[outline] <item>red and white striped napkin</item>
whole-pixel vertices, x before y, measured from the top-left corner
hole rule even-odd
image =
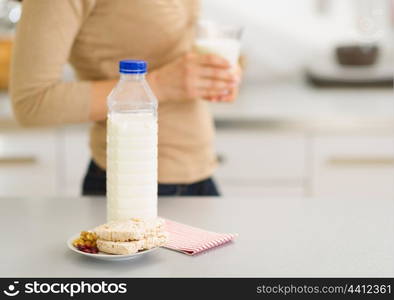
[[[188,255],[194,255],[216,247],[231,241],[238,235],[234,234],[217,233],[204,230],[187,225],[179,223],[165,219],[165,229],[169,234],[169,240],[164,247],[173,250],[181,252]]]

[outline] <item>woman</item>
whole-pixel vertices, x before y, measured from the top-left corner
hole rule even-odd
[[[11,94],[15,116],[24,126],[51,125],[94,121],[90,136],[92,159],[83,184],[83,195],[105,195],[106,141],[106,98],[118,79],[117,66],[119,60],[127,58],[147,60],[149,64],[148,81],[159,101],[158,121],[159,125],[159,195],[219,195],[211,178],[216,164],[213,146],[214,129],[208,107],[208,101],[232,101],[240,79],[231,70],[227,61],[215,55],[200,55],[192,52],[194,30],[198,16],[199,4],[197,0],[110,0],[24,0],[22,16],[17,28],[11,74]],[[73,66],[79,81],[65,82],[61,80],[62,70],[67,61]]]

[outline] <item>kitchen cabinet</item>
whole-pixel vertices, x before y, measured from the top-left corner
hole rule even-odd
[[[251,183],[253,184],[230,184],[226,182],[221,182],[220,177],[214,179],[217,183],[219,191],[222,196],[228,197],[239,197],[246,200],[250,198],[257,197],[263,197],[261,198],[270,197],[300,197],[304,196],[304,189],[303,185],[299,184],[278,184],[272,185]]]
[[[69,196],[79,196],[81,192],[81,183],[87,167],[90,156],[88,145],[88,125],[76,125],[51,129],[41,128],[33,129],[15,128],[2,130],[0,134],[0,196],[54,196],[58,195]]]
[[[220,164],[215,176],[224,195],[272,197],[285,196],[344,197],[342,196],[372,198],[387,197],[394,197],[394,135],[384,134],[376,132],[371,133],[363,132],[354,133],[350,132],[344,133],[310,132],[300,133],[272,132],[264,130],[233,130],[219,130],[217,134],[216,143],[217,152],[220,159]]]
[[[61,177],[61,183],[59,187],[59,192],[61,195],[72,196],[77,196],[81,195],[81,186],[84,175],[85,175],[90,158],[88,125],[84,124],[78,124],[80,125],[67,126],[60,129],[58,133],[59,135],[59,156],[63,158],[59,162],[59,173]]]
[[[22,129],[12,130],[2,130],[0,133],[0,196],[50,196],[55,195],[58,187],[58,180],[57,167],[58,162],[57,151],[57,138],[55,129],[38,129],[32,130]]]
[[[303,186],[306,175],[306,165],[305,138],[302,133],[287,133],[269,132],[261,130],[233,130],[218,130],[216,138],[216,149],[220,164],[215,174],[224,194],[230,195],[243,193],[247,190],[250,195],[271,196],[286,196],[291,195],[298,196],[303,194]]]
[[[370,136],[366,135],[322,135],[314,137],[312,143],[313,150],[311,176],[311,194],[315,196],[327,196],[331,197],[338,196],[366,197],[372,200],[381,197],[389,197],[394,198],[394,135],[375,135]]]
[[[290,132],[282,131],[277,132],[258,129],[218,129],[216,139],[216,150],[220,163],[214,176],[223,195],[228,196],[253,197],[311,196],[324,197],[341,197],[346,196],[375,199],[381,197],[394,197],[394,136],[386,134],[339,134]],[[83,177],[90,159],[88,125],[84,124],[51,129],[25,129],[19,128],[7,129],[0,131],[0,196],[80,196]]]

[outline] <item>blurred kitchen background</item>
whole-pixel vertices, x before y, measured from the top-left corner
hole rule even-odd
[[[393,77],[394,53],[393,44],[394,22],[394,0],[204,0],[202,17],[220,22],[243,25],[245,29],[242,42],[245,61],[245,74],[239,98],[234,104],[216,104],[212,105],[217,129],[216,143],[220,166],[215,176],[224,195],[251,197],[296,197],[300,196],[341,197],[394,198],[394,108]],[[80,186],[89,158],[87,124],[49,128],[22,128],[14,121],[7,92],[9,63],[15,26],[18,22],[21,10],[19,3],[9,0],[0,0],[0,196],[80,196]],[[64,73],[65,80],[73,80],[72,70],[66,66]]]

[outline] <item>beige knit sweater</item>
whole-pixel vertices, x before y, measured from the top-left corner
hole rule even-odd
[[[118,61],[127,58],[148,60],[150,71],[170,62],[191,49],[193,42],[193,34],[199,6],[198,0],[24,0],[22,17],[17,28],[11,73],[11,94],[15,115],[23,125],[53,125],[69,123],[88,122],[92,81],[118,78]],[[205,101],[197,100],[191,101],[164,102],[159,104],[159,183],[190,183],[209,177],[213,172],[216,162],[212,146],[213,140],[213,130],[212,119]],[[93,159],[102,168],[106,168],[106,120],[92,124],[90,145]],[[79,80],[72,82],[65,82],[61,79],[63,67],[68,62],[72,63]]]

